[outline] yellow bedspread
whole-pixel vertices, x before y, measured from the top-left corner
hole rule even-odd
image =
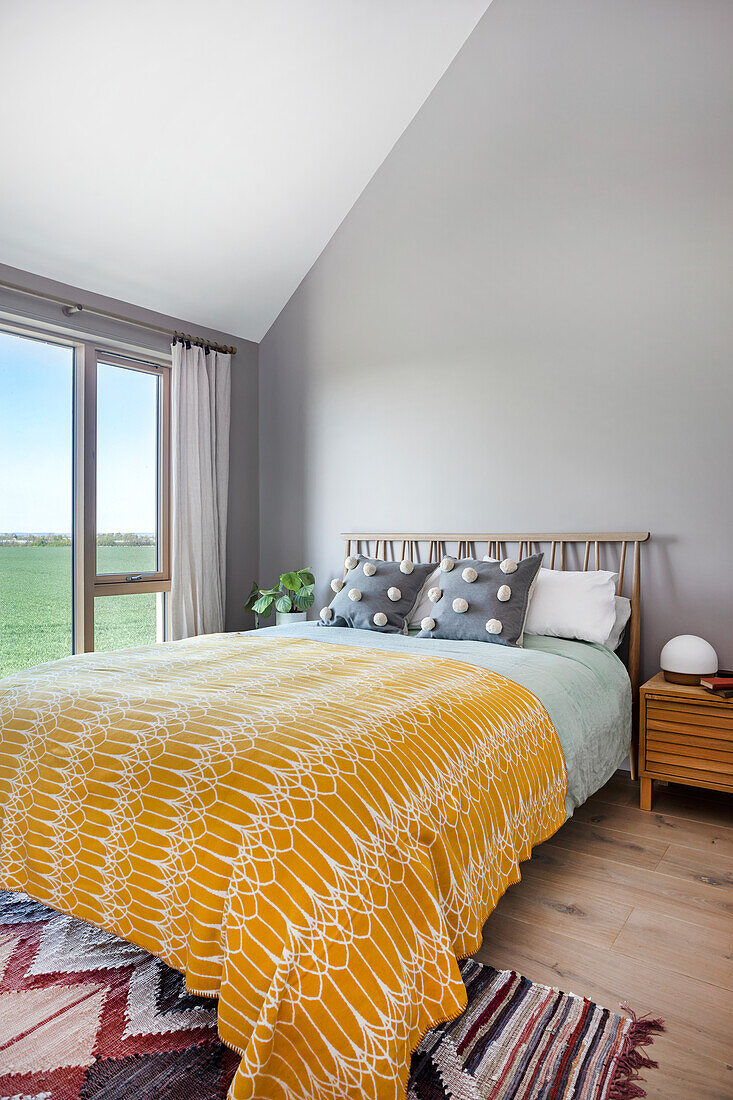
[[[191,991],[219,996],[219,1033],[243,1057],[230,1094],[233,1100],[392,1100],[405,1094],[411,1052],[429,1026],[458,1014],[467,1002],[456,961],[479,947],[482,924],[535,845],[553,833],[564,821],[565,765],[548,713],[530,692],[500,676],[450,660],[347,647],[318,641],[228,634],[124,652],[70,658],[0,682],[0,886],[25,890],[41,901],[117,933],[184,972]]]

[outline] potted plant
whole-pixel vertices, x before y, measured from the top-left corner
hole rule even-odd
[[[313,572],[307,567],[282,574],[276,587],[269,589],[260,589],[256,581],[253,584],[244,609],[253,612],[258,626],[260,617],[266,618],[275,611],[277,625],[305,620],[307,610],[313,605],[315,598],[315,580]]]

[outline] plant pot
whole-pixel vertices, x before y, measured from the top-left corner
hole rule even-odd
[[[276,625],[288,625],[306,621],[306,611],[300,612],[286,613],[276,612]]]

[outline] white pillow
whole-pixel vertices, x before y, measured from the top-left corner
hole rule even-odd
[[[605,646],[615,652],[620,644],[626,626],[630,618],[631,610],[631,601],[625,597],[615,596],[615,621],[611,631],[604,643]]]
[[[525,633],[530,634],[581,640],[606,644],[616,621],[615,586],[619,575],[605,570],[580,572],[549,569],[540,569],[531,599],[525,625]]]

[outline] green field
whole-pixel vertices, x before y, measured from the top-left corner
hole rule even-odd
[[[27,547],[0,547],[0,677],[72,653],[72,552],[69,546],[31,546]],[[156,642],[156,594],[143,594],[101,597],[95,600],[95,650],[102,651]],[[151,546],[101,546],[97,550],[100,570],[109,573],[137,573],[155,569],[155,548]]]

